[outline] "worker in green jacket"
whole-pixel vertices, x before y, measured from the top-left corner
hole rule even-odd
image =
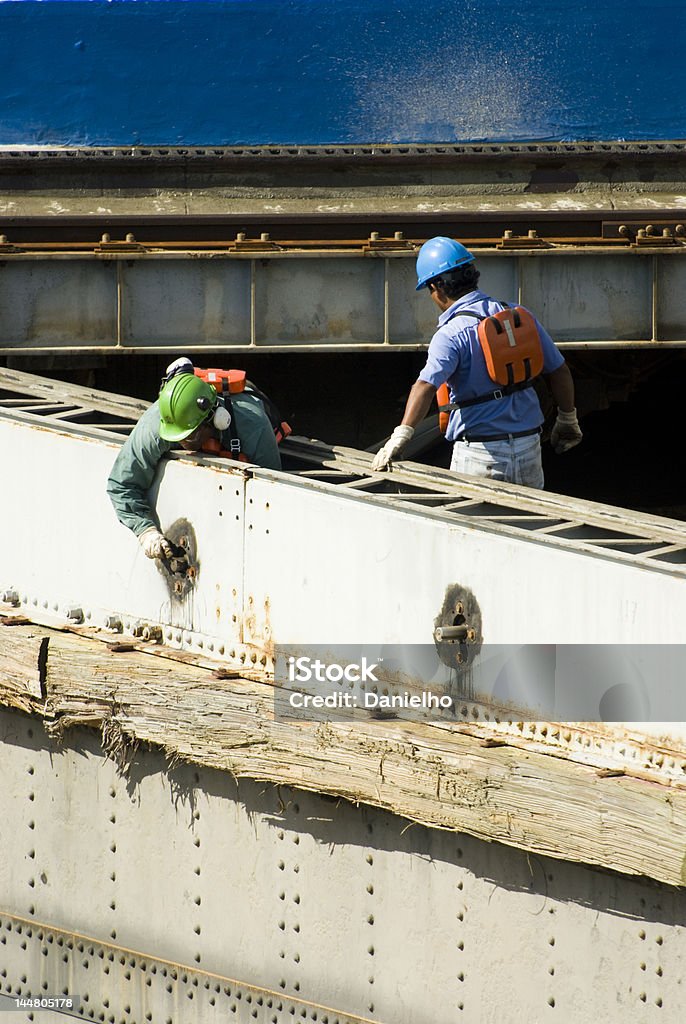
[[[148,495],[160,460],[169,451],[180,446],[183,450],[199,453],[203,451],[236,458],[272,469],[281,469],[281,462],[273,426],[259,397],[249,390],[226,396],[220,395],[212,385],[194,375],[190,360],[180,360],[169,367],[157,401],[143,414],[117,456],[107,483],[107,491],[119,521],[136,535],[147,557],[152,559],[172,555],[170,543],[158,529]]]

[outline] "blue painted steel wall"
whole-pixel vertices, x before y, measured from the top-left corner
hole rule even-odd
[[[0,0],[0,143],[113,145],[416,142],[686,138],[686,1],[680,0],[443,0],[437,3],[403,0]]]

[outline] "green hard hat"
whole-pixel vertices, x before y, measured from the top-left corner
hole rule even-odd
[[[187,438],[212,414],[217,402],[217,393],[213,386],[191,373],[182,373],[174,376],[162,386],[158,399],[161,417],[159,432],[162,439],[169,441],[178,441]]]

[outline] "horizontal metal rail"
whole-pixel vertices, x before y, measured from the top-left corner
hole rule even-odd
[[[609,140],[582,142],[519,142],[452,144],[395,144],[307,145],[209,146],[43,146],[18,147],[13,145],[0,145],[0,159],[10,162],[37,161],[53,162],[115,160],[138,162],[153,160],[190,162],[196,160],[249,160],[257,158],[265,160],[303,158],[329,159],[372,158],[413,158],[418,156],[424,159],[451,157],[532,155],[539,157],[557,158],[561,155],[597,155],[612,154],[636,156],[645,155],[686,154],[685,140],[648,140],[624,142]]]
[[[415,255],[426,239],[420,236],[406,238],[402,230],[382,236],[377,232],[371,236],[303,238],[273,237],[270,231],[255,232],[250,236],[240,231],[233,239],[202,238],[203,222],[197,223],[196,236],[189,240],[187,223],[177,226],[183,229],[183,238],[177,239],[136,238],[130,231],[125,237],[112,240],[107,232],[103,237],[78,240],[60,240],[60,228],[45,232],[45,240],[14,240],[11,234],[0,234],[0,256],[7,259],[52,257],[56,258],[93,256],[120,259],[171,256],[185,258],[199,256],[254,258],[256,254],[277,257],[310,255],[314,257],[347,255],[391,258]],[[639,248],[652,254],[670,249],[686,249],[686,225],[674,217],[670,219],[645,218],[645,223],[628,225],[618,221],[613,235],[608,224],[605,233],[597,236],[560,233],[560,224],[554,226],[557,234],[541,234],[537,228],[520,234],[508,230],[500,239],[491,235],[462,235],[462,243],[473,249],[520,252],[551,255],[553,251],[562,250],[565,254],[604,250],[607,254]],[[574,218],[569,219],[570,233],[575,231]]]
[[[435,307],[414,290],[416,245],[403,239],[371,239],[349,248],[327,243],[323,248],[292,248],[266,240],[227,242],[225,249],[148,251],[137,243],[104,243],[90,252],[22,252],[9,245],[0,254],[0,352],[160,352],[180,348],[190,351],[410,351],[422,349],[435,330]],[[483,290],[509,301],[516,300],[534,310],[559,345],[572,349],[685,347],[686,317],[680,297],[686,287],[686,247],[673,224],[669,238],[648,235],[636,241],[611,239],[605,245],[536,245],[536,239],[504,239],[502,246],[479,249]]]

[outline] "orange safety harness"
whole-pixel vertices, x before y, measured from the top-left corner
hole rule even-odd
[[[518,306],[511,307],[503,303],[504,309],[487,317],[469,310],[456,310],[453,316],[462,315],[475,317],[479,322],[478,339],[484,356],[489,377],[501,387],[488,393],[454,403],[450,403],[448,386],[446,382],[437,389],[437,398],[439,413],[439,427],[442,433],[446,432],[451,410],[500,399],[517,391],[532,387],[536,378],[543,372],[544,358],[540,335],[534,318],[525,308]]]
[[[228,429],[230,436],[230,449],[224,449],[221,444],[221,440],[212,438],[203,443],[202,451],[217,457],[230,458],[242,461],[249,461],[241,450],[241,442],[237,432],[230,395],[246,392],[254,395],[261,400],[266,414],[272,426],[277,444],[279,444],[292,433],[291,427],[283,420],[274,402],[251,382],[247,380],[245,371],[233,369],[226,370],[214,368],[205,369],[194,368],[195,375],[212,385],[222,398],[223,402],[230,414],[230,421]]]

